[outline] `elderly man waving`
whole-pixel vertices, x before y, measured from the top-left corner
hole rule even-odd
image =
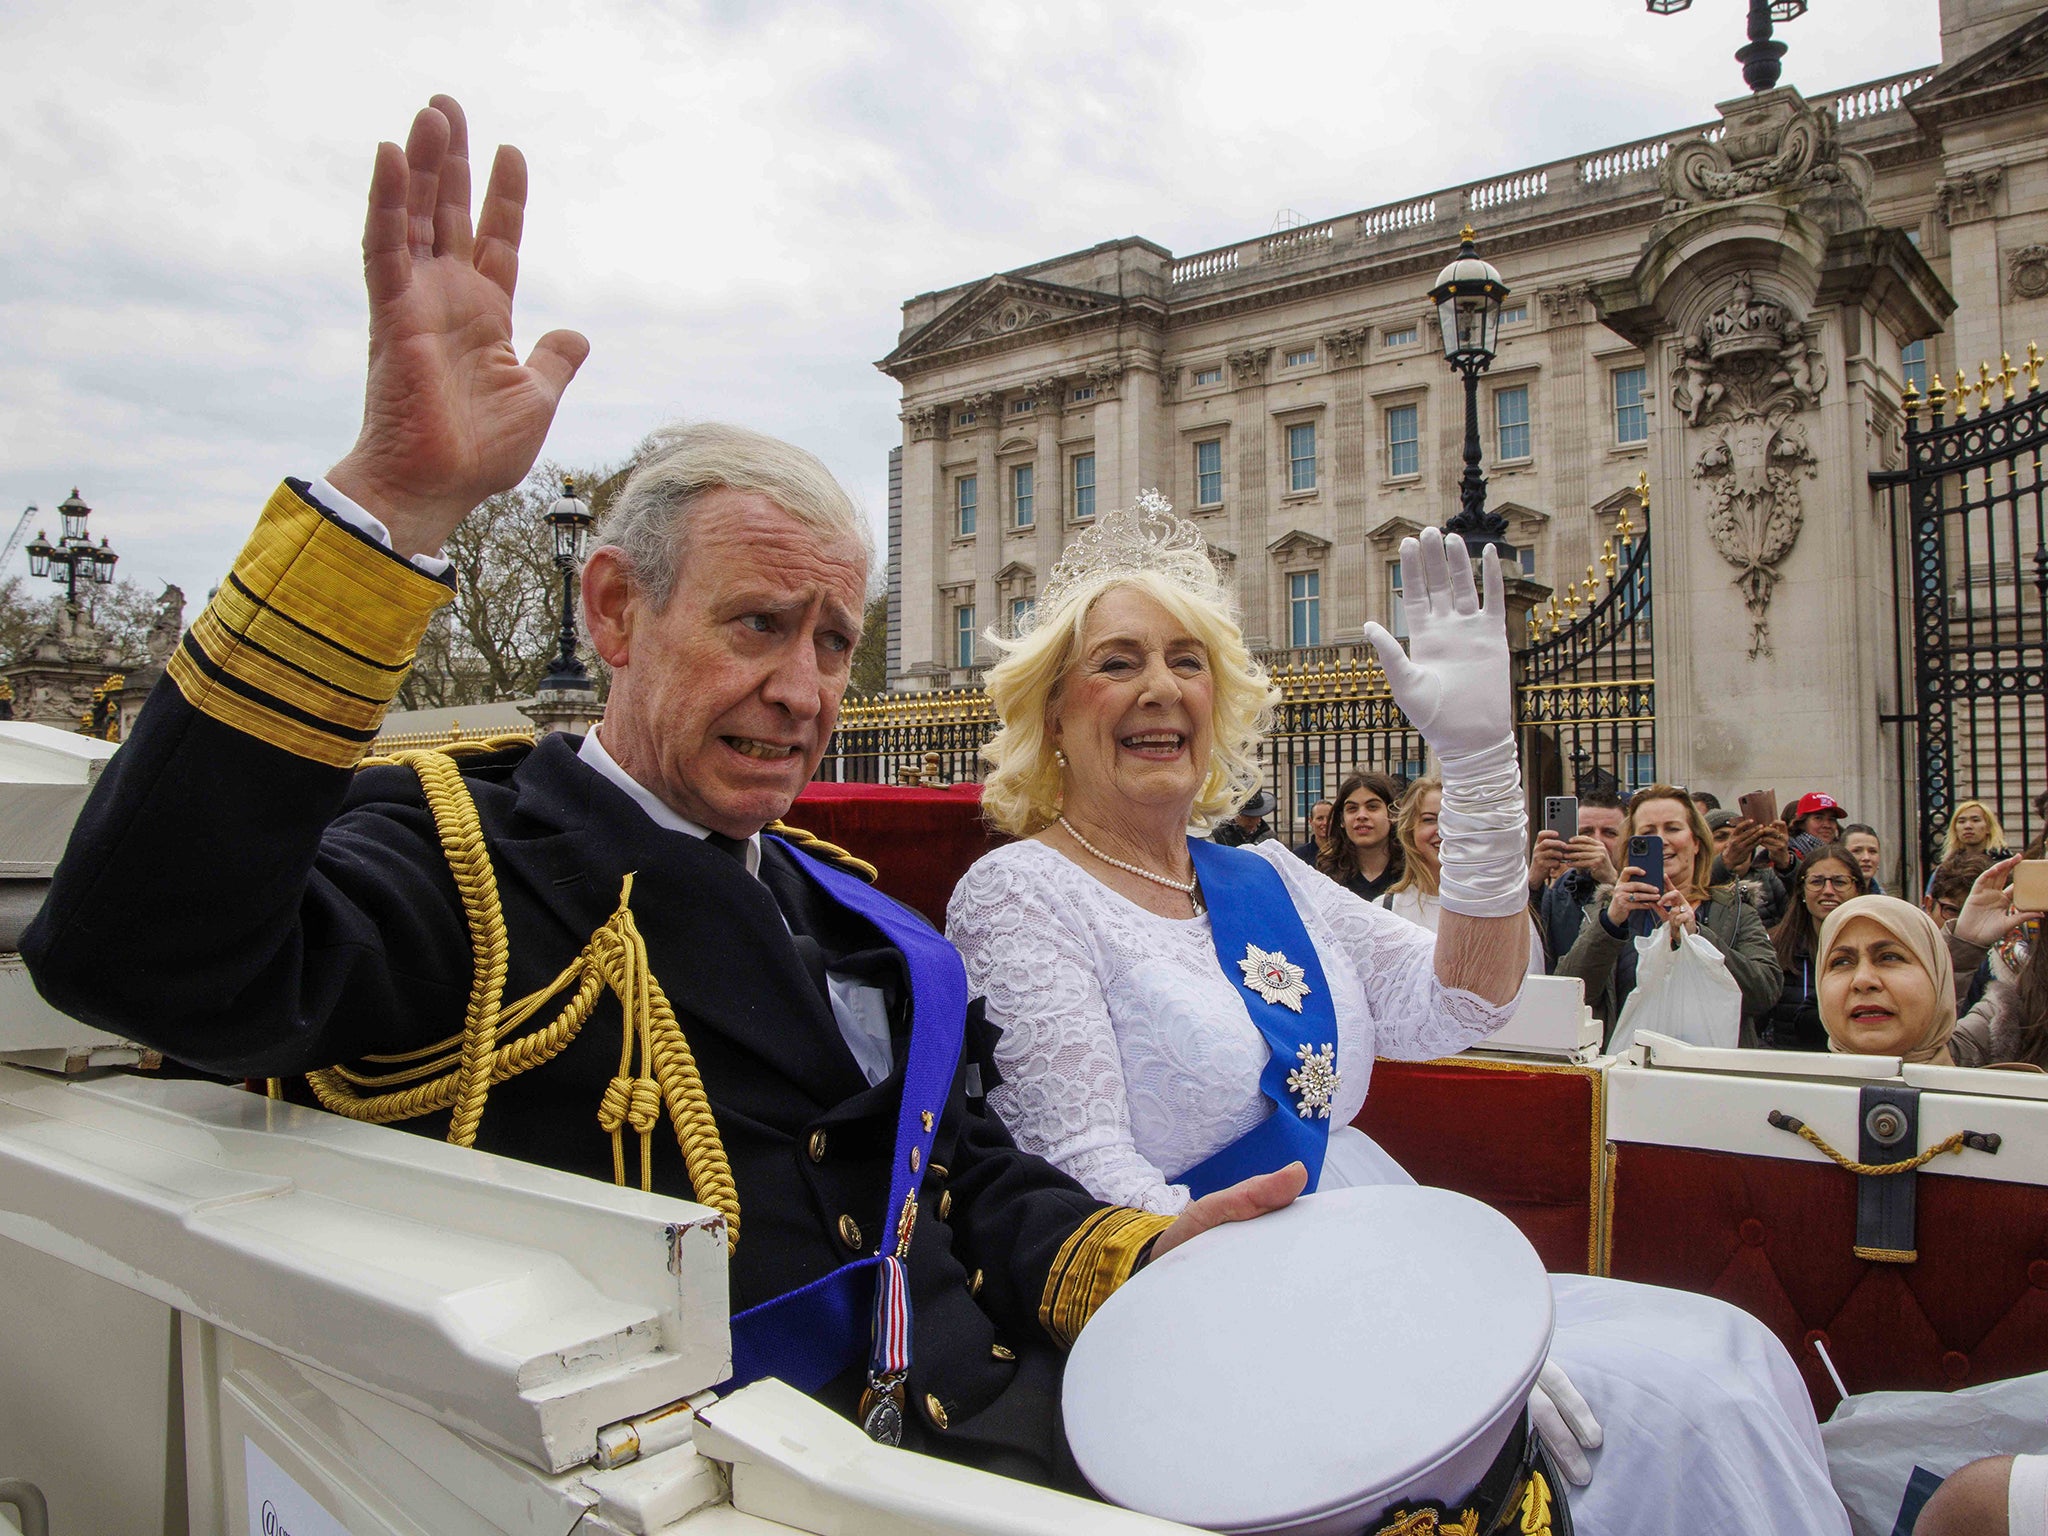
[[[473,507],[526,475],[588,344],[572,331],[544,335],[522,364],[510,343],[526,171],[517,150],[500,149],[474,231],[464,117],[440,96],[415,119],[407,146],[379,146],[363,243],[371,342],[364,424],[354,449],[319,482],[285,481],[97,789],[22,950],[44,995],[70,1013],[222,1074],[306,1074],[329,1109],[719,1206],[731,1237],[736,1382],[775,1373],[856,1417],[876,1436],[1035,1480],[1078,1485],[1057,1418],[1061,1344],[1141,1261],[1212,1225],[1288,1203],[1302,1184],[1296,1167],[1220,1191],[1174,1220],[1102,1204],[1011,1141],[980,1098],[995,1083],[990,1036],[957,957],[921,919],[790,840],[763,835],[813,774],[832,732],[859,630],[870,559],[861,517],[811,455],[747,431],[703,426],[666,434],[623,492],[585,576],[588,628],[615,681],[597,732],[456,762],[440,755],[356,772],[432,615],[452,597],[437,551]]]

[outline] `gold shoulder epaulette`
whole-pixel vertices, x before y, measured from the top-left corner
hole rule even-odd
[[[430,751],[446,755],[460,763],[463,759],[490,754],[519,747],[531,747],[535,740],[526,733],[511,733],[493,736],[464,738],[428,747],[409,749],[415,751]],[[406,752],[401,752],[365,757],[357,766],[363,768],[400,765],[406,761]]]
[[[841,847],[819,837],[805,829],[778,820],[769,824],[763,831],[788,841],[806,853],[870,884],[877,883],[878,868]]]

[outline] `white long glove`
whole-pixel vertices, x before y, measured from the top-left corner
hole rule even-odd
[[[1586,1452],[1600,1448],[1604,1432],[1583,1397],[1558,1365],[1547,1360],[1540,1372],[1529,1402],[1531,1419],[1541,1441],[1568,1480],[1581,1488],[1589,1483],[1593,1472]]]
[[[1503,584],[1496,553],[1489,545],[1482,558],[1483,603],[1473,581],[1469,553],[1462,539],[1432,528],[1402,542],[1400,554],[1408,649],[1377,624],[1365,625],[1365,636],[1377,651],[1395,701],[1440,758],[1444,786],[1440,817],[1443,910],[1479,917],[1508,917],[1526,909],[1527,900],[1526,822],[1515,746]]]

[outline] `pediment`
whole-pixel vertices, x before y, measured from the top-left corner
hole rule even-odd
[[[1295,558],[1322,560],[1332,547],[1331,541],[1301,530],[1292,530],[1267,545],[1269,554],[1282,559]]]
[[[1007,275],[999,275],[986,279],[904,341],[879,365],[884,369],[967,345],[1005,338],[1116,307],[1118,299],[1100,292]]]
[[[1029,582],[1035,578],[1035,567],[1020,561],[1013,560],[1002,567],[996,574],[995,579],[999,585],[1017,582]]]
[[[1517,536],[1517,542],[1526,542],[1542,531],[1551,520],[1550,514],[1513,501],[1504,501],[1492,505],[1491,510],[1498,512],[1507,520],[1511,533]]]
[[[1368,540],[1382,552],[1396,550],[1403,539],[1419,536],[1425,526],[1400,515],[1388,519],[1369,531]]]
[[[1936,74],[1933,79],[1904,98],[1904,105],[1924,127],[1932,127],[1944,121],[1974,114],[1979,107],[1995,108],[2003,103],[1985,99],[1999,97],[2014,89],[2048,90],[2048,12],[2025,21],[1984,48]]]

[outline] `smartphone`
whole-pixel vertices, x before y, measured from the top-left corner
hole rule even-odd
[[[1665,882],[1663,841],[1659,836],[1630,836],[1627,847],[1626,865],[1642,871],[1640,879],[1663,890]],[[1630,913],[1629,930],[1637,937],[1649,936],[1662,921],[1657,913],[1649,910],[1638,910]]]
[[[1778,816],[1777,796],[1774,790],[1757,790],[1741,795],[1738,800],[1739,816],[1761,826],[1765,826],[1775,821]]]
[[[1549,796],[1544,799],[1542,829],[1557,833],[1562,838],[1568,840],[1578,835],[1578,800],[1576,796]]]
[[[2010,889],[2011,905],[2017,912],[2048,912],[2048,859],[2031,859],[2020,862],[2013,870]]]

